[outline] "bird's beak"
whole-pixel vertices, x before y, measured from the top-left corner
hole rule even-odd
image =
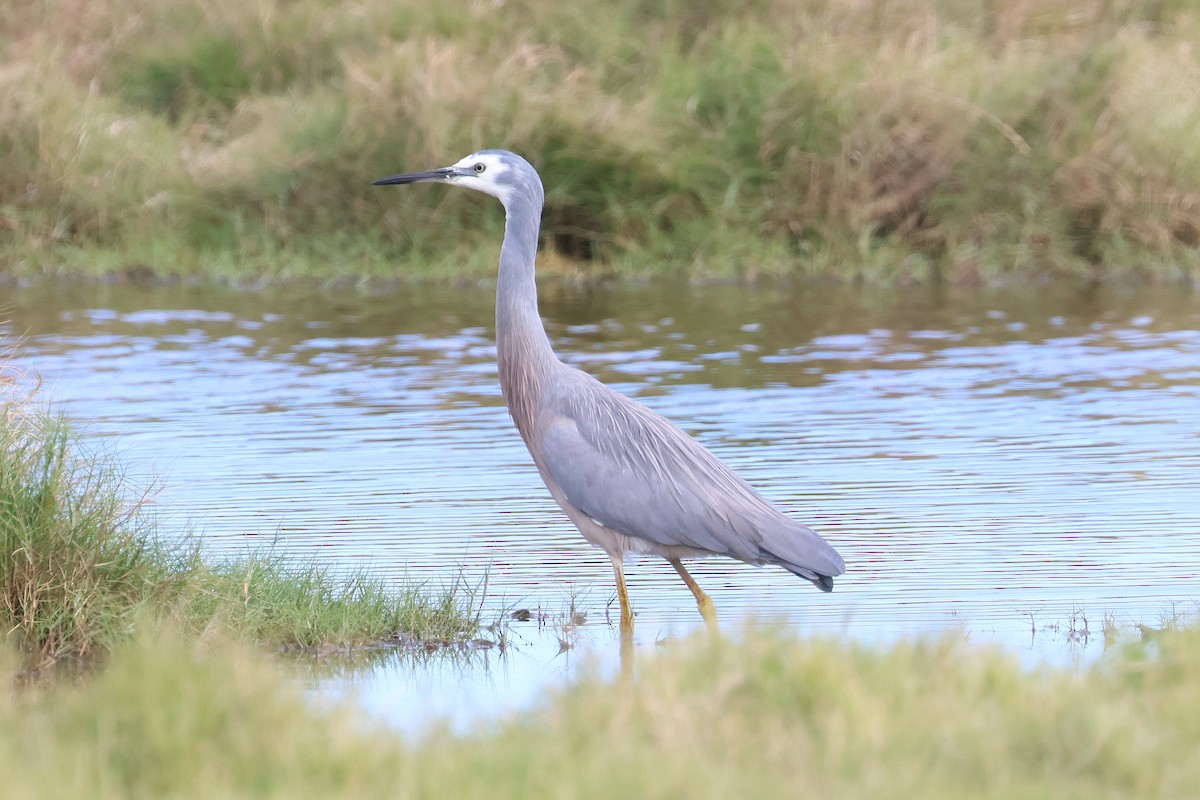
[[[374,181],[372,185],[387,185],[406,184],[424,182],[444,182],[450,180],[458,174],[454,167],[444,167],[426,171],[395,175]]]

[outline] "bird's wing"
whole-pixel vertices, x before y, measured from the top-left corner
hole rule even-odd
[[[662,545],[684,546],[754,562],[775,562],[795,571],[837,575],[845,569],[840,558],[820,537],[805,526],[781,514],[735,473],[670,421],[585,375],[586,380],[575,378],[557,400],[543,408],[540,445],[543,465],[570,503],[608,528]]]

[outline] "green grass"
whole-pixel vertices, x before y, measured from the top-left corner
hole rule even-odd
[[[196,582],[198,590],[189,595],[184,621],[218,619],[253,640],[303,648],[388,641],[398,634],[422,642],[442,643],[461,640],[481,629],[478,609],[473,607],[474,591],[460,581],[437,588],[425,583],[411,583],[396,589],[362,569],[349,574],[335,574],[329,567],[315,563],[300,565],[270,554],[254,553],[203,568]]]
[[[109,654],[149,617],[165,620],[201,638],[214,631],[263,644],[304,648],[377,642],[399,634],[420,641],[460,641],[479,629],[478,609],[472,607],[472,593],[460,583],[440,588],[419,584],[396,587],[367,572],[338,573],[322,563],[300,563],[269,552],[251,552],[239,558],[216,561],[202,557],[198,540],[185,534],[166,536],[159,532],[141,491],[129,482],[116,459],[81,442],[62,418],[9,384],[0,411],[0,628],[22,649],[32,668]]]
[[[1014,4],[961,0],[881,0],[852,4],[814,0],[742,3],[617,0],[595,15],[545,0],[502,3],[363,0],[350,9],[320,0],[262,3],[116,0],[79,11],[65,0],[33,0],[0,9],[0,269],[20,274],[184,274],[231,281],[490,275],[502,222],[492,201],[437,189],[375,190],[368,181],[393,171],[445,164],[478,147],[501,146],[523,152],[542,170],[548,185],[544,243],[554,269],[705,276],[822,275],[845,279],[978,281],[1034,274],[1194,278],[1200,268],[1200,60],[1200,8],[1181,0],[1060,1]]]
[[[586,676],[540,700],[537,707],[464,735],[433,727],[416,741],[380,728],[350,706],[317,703],[260,656],[218,638],[201,643],[148,626],[114,653],[105,671],[85,681],[41,691],[0,693],[0,764],[11,796],[96,798],[189,797],[513,797],[753,797],[994,798],[1192,797],[1200,793],[1200,705],[1193,676],[1200,659],[1200,629],[1169,630],[1150,642],[1115,648],[1086,668],[1023,668],[1011,656],[952,637],[874,647],[753,629],[716,644],[703,637],[639,652],[633,681]]]

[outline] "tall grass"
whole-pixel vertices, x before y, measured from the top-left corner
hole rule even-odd
[[[472,607],[470,591],[458,584],[439,590],[422,584],[396,588],[365,572],[337,573],[327,565],[299,563],[267,552],[216,562],[202,558],[198,540],[181,533],[171,538],[160,535],[142,494],[125,478],[116,459],[83,445],[63,419],[9,384],[0,407],[0,627],[18,642],[33,667],[107,654],[131,635],[139,621],[154,617],[195,633],[220,631],[256,642],[300,647],[375,642],[399,634],[420,640],[457,640],[473,634],[479,626],[478,610]]]
[[[395,170],[445,163],[481,146],[505,146],[530,156],[549,182],[545,244],[578,268],[741,276],[817,273],[841,277],[987,279],[1029,273],[1196,275],[1200,247],[1200,58],[1200,9],[1184,0],[997,2],[764,0],[748,3],[620,0],[592,13],[544,0],[499,3],[362,0],[351,7],[314,0],[243,2],[33,0],[0,9],[0,227],[0,267],[9,271],[198,273],[225,278],[490,273],[500,226],[497,210],[434,190],[386,192],[368,187],[370,179]]]
[[[25,402],[5,402],[0,427],[0,614],[5,630],[18,634],[27,649],[52,662],[65,655],[86,656],[108,648],[126,632],[130,611],[158,597],[165,600],[178,589],[178,580],[187,574],[186,556],[177,563],[173,553],[157,544],[146,516],[139,512],[141,497],[130,497],[115,466],[103,457],[79,458],[64,421]]]
[[[105,671],[89,682],[38,693],[0,693],[0,767],[13,797],[426,797],[485,798],[572,797],[752,797],[994,798],[1193,797],[1200,793],[1200,703],[1195,690],[1194,667],[1200,660],[1200,630],[1167,632],[1148,645],[1114,650],[1089,667],[1028,669],[1002,653],[953,638],[904,642],[883,649],[758,630],[718,643],[698,638],[640,654],[632,682],[589,676],[545,697],[537,707],[462,735],[432,727],[423,738],[406,740],[369,722],[349,707],[320,705],[280,678],[278,668],[223,641],[199,643],[149,628],[117,651]]]

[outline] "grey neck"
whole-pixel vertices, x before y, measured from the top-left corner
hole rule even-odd
[[[506,205],[505,238],[501,249],[496,311],[497,349],[502,389],[509,407],[520,428],[525,428],[517,406],[528,404],[544,386],[543,378],[557,361],[539,316],[535,279],[535,261],[540,225],[541,203],[530,198],[520,197]]]

